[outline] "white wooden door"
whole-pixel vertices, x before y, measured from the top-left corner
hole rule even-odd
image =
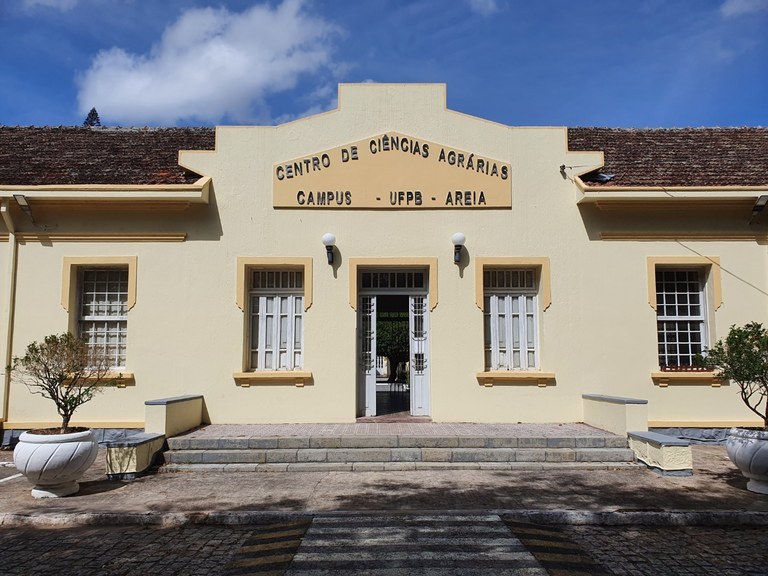
[[[429,390],[428,330],[428,304],[426,296],[409,296],[410,368],[410,394],[411,414],[415,416],[426,416],[430,414]]]
[[[361,376],[360,380],[362,385],[358,392],[358,397],[363,400],[362,413],[366,416],[376,416],[376,410],[376,296],[361,296],[360,316],[360,368]]]

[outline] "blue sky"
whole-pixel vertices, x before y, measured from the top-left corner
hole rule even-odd
[[[0,0],[0,125],[79,125],[94,105],[104,125],[151,126],[238,124],[275,124],[336,107],[336,85],[341,82],[446,82],[449,108],[509,125],[609,126],[616,127],[768,126],[768,0],[269,0]]]

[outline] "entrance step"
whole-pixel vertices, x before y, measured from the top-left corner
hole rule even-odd
[[[201,470],[236,471],[389,470],[442,469],[479,469],[612,468],[635,465],[634,452],[628,448],[627,438],[618,436],[526,437],[379,435],[373,436],[338,435],[334,436],[284,436],[237,438],[185,437],[170,438],[164,471]]]

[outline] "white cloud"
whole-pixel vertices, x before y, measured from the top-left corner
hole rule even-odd
[[[286,0],[278,6],[258,5],[238,14],[223,8],[190,9],[165,30],[159,42],[146,54],[133,54],[117,47],[98,53],[80,80],[78,99],[80,112],[85,113],[94,105],[109,123],[129,124],[174,124],[184,121],[218,122],[225,118],[235,122],[250,122],[257,118],[263,120],[266,98],[270,95],[291,89],[305,76],[322,71],[331,65],[332,40],[338,29],[324,20],[304,13],[302,0]]]
[[[768,0],[725,0],[725,1],[720,8],[721,15],[728,17],[764,11],[768,11]]]
[[[497,0],[467,0],[471,10],[476,13],[482,16],[489,16],[499,11]]]
[[[78,0],[23,0],[23,6],[28,9],[34,8],[38,6],[57,9],[61,11],[67,11],[77,6]]]
[[[301,100],[300,105],[304,105],[307,107],[298,113],[287,113],[279,116],[274,119],[275,124],[281,124],[293,121],[302,118],[326,112],[338,108],[337,89],[337,84],[325,83],[318,86],[314,89]],[[307,101],[310,105],[305,105]]]

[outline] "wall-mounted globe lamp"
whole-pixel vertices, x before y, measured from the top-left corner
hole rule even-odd
[[[322,244],[326,247],[327,257],[327,261],[329,265],[332,265],[334,261],[334,254],[333,252],[336,241],[335,235],[331,233],[327,233],[322,236]]]
[[[461,261],[461,257],[462,249],[465,243],[466,239],[465,235],[461,232],[457,232],[452,235],[451,239],[454,246],[454,263],[458,265]]]

